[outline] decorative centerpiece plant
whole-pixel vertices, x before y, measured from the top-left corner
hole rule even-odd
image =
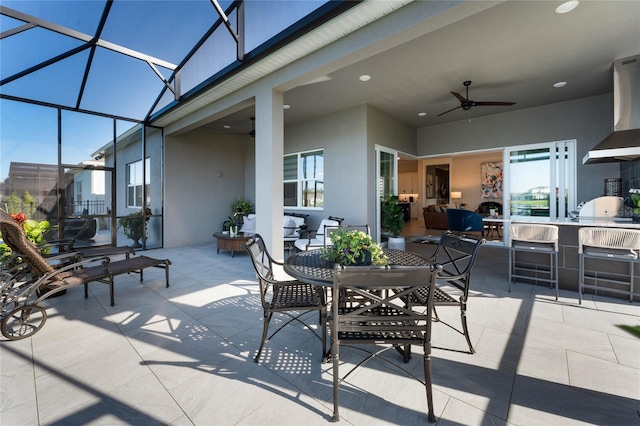
[[[381,246],[376,243],[370,235],[365,232],[357,230],[350,230],[345,227],[337,230],[331,234],[332,245],[326,248],[322,249],[322,259],[343,265],[363,265],[367,264],[380,265],[384,265],[388,264],[388,259],[382,250]]]

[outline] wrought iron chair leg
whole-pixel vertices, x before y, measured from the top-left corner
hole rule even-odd
[[[461,307],[461,321],[462,325],[463,333],[465,337],[469,348],[469,353],[474,354],[475,353],[475,349],[474,349],[470,339],[470,337],[468,329],[466,313],[466,303],[463,303]]]
[[[273,314],[272,313],[263,317],[263,332],[261,341],[260,346],[256,355],[254,358],[254,363],[258,363],[259,359],[265,343],[267,336],[269,323]]]
[[[339,375],[339,343],[336,338],[331,344],[332,348],[331,348],[333,367],[333,412],[332,421],[337,423],[340,419],[339,414],[339,402],[338,398],[339,390],[339,381],[340,383]]]
[[[109,282],[108,282],[110,293],[110,305],[113,306],[115,305],[114,296],[114,283],[113,276],[109,276],[108,278]]]
[[[425,344],[424,347],[423,366],[424,364],[424,377],[426,385],[426,392],[428,411],[428,421],[432,423],[436,423],[436,418],[434,413],[433,398],[432,384],[431,361],[431,344]]]

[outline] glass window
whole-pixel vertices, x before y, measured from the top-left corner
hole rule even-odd
[[[77,181],[75,187],[76,185],[76,190],[75,201],[78,203],[82,204],[83,200],[82,195],[82,181]]]
[[[324,169],[323,150],[318,150],[314,151],[286,155],[284,158],[284,172],[283,176],[284,184],[284,206],[292,207],[320,208],[324,206]]]
[[[150,199],[150,159],[146,157],[145,162],[144,173],[143,170],[142,160],[127,164],[127,206],[133,208],[142,208],[143,187],[142,189],[143,181],[143,172],[144,174],[144,185],[146,186],[147,202],[146,204],[149,205]]]
[[[510,216],[539,216],[557,218],[567,217],[567,213],[575,208],[575,149],[575,141],[560,141],[555,142],[515,147],[511,147],[506,151],[508,168],[508,188],[506,201],[510,208]]]

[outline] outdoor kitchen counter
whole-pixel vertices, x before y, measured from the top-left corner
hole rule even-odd
[[[525,223],[553,224],[559,226],[559,252],[558,256],[559,270],[559,288],[576,291],[577,296],[579,278],[578,231],[581,227],[605,227],[635,229],[640,229],[640,223],[633,223],[630,218],[604,218],[554,219],[539,217],[520,217],[511,219],[503,219],[504,232],[503,237],[504,245],[508,246],[508,230],[510,222]],[[602,272],[628,273],[628,266],[611,260],[600,260],[596,267]],[[636,263],[634,273],[634,300],[640,300],[640,265]],[[602,294],[614,296],[613,294],[602,293]],[[590,260],[592,266],[594,261]]]

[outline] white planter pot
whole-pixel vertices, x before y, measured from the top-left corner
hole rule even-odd
[[[388,243],[387,245],[389,249],[404,250],[405,250],[406,247],[405,242],[405,238],[403,237],[389,237],[388,239]]]

